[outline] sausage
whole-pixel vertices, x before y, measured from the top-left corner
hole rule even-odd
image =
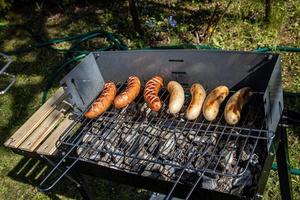
[[[118,109],[125,107],[135,100],[134,99],[138,96],[141,88],[141,83],[139,78],[135,76],[131,76],[128,78],[127,85],[124,91],[122,91],[119,95],[118,94],[114,100],[114,106]]]
[[[200,115],[202,106],[205,98],[206,96],[206,92],[202,85],[196,83],[192,85],[190,89],[190,92],[192,96],[192,99],[187,109],[186,114],[186,118],[189,120],[193,120],[197,118]]]
[[[184,103],[184,90],[182,86],[178,82],[174,81],[170,81],[167,86],[167,89],[170,94],[169,107],[169,112],[173,114],[175,114],[179,112],[182,107]]]
[[[225,86],[219,86],[210,92],[210,93],[205,100],[203,104],[203,114],[206,120],[211,121],[213,121],[217,116],[219,112],[219,109],[221,104],[229,94],[229,89]]]
[[[117,89],[116,90],[116,86],[113,82],[109,81],[110,82],[105,83],[103,89],[103,90],[99,96],[97,98],[92,104],[91,108],[83,115],[88,118],[95,118],[97,117],[106,111],[111,105],[116,95]]]
[[[241,113],[242,109],[244,106],[249,100],[252,95],[251,88],[249,87],[244,87],[231,96],[227,103],[225,107],[224,115],[226,122],[230,125],[234,125],[238,123],[241,117]]]
[[[148,108],[149,108],[154,111],[156,111],[156,112],[160,110],[162,106],[162,103],[158,95],[159,92],[163,85],[163,79],[162,77],[157,75],[158,76],[155,76],[148,81],[147,82],[145,86],[144,94],[144,98],[147,104]]]

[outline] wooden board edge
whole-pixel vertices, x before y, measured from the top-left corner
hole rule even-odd
[[[56,144],[57,144],[59,137],[61,137],[64,132],[70,127],[75,120],[70,118],[71,114],[72,113],[70,113],[66,115],[66,116],[58,126],[54,129],[50,135],[36,150],[37,153],[40,154],[50,156],[54,154],[56,152],[57,148]]]
[[[27,138],[53,111],[55,109],[56,105],[63,101],[65,98],[64,91],[62,87],[55,92],[53,96],[48,99],[28,120],[13,134],[8,138],[4,144],[4,146],[11,148],[18,148]]]

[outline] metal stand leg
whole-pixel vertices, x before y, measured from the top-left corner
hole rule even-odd
[[[89,190],[88,185],[85,180],[85,179],[81,174],[77,173],[73,170],[74,171],[68,171],[70,172],[66,174],[65,177],[75,184],[83,199],[88,200],[92,200],[96,199],[92,192]],[[42,158],[46,161],[52,166],[56,166],[56,164],[50,159],[45,156],[41,155],[41,159]]]
[[[280,140],[276,156],[278,168],[278,174],[280,183],[280,187],[282,200],[292,200],[292,190],[291,192],[292,187],[290,179],[289,168],[288,146],[288,143],[286,130],[284,127],[280,126]]]

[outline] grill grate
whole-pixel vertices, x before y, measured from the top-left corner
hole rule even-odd
[[[224,104],[216,121],[210,122],[206,121],[202,115],[196,121],[188,121],[184,119],[184,112],[182,112],[175,116],[167,113],[167,103],[170,96],[164,87],[161,91],[160,96],[164,103],[162,110],[156,113],[147,108],[141,95],[138,100],[122,110],[111,109],[103,114],[98,118],[93,120],[82,118],[79,129],[73,134],[67,133],[60,141],[62,147],[69,149],[68,156],[78,160],[82,160],[144,176],[175,182],[170,195],[179,182],[192,185],[191,194],[201,180],[206,177],[224,176],[230,178],[243,176],[247,171],[250,165],[255,165],[263,162],[264,158],[257,155],[263,155],[268,143],[274,138],[274,133],[266,130],[265,125],[265,117],[263,107],[263,94],[255,93],[250,101],[243,111],[241,122],[236,126],[228,126],[223,117]],[[186,96],[185,104],[182,111],[185,111],[190,99],[188,88],[185,88]],[[124,88],[126,84],[118,84],[118,92]]]

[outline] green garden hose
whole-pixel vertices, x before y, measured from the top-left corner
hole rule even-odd
[[[253,51],[260,52],[275,51],[290,52],[300,52],[300,48],[296,47],[281,46],[278,46],[274,47],[270,47],[258,48]]]
[[[296,175],[300,175],[300,169],[294,169],[290,168],[289,171],[291,174]],[[275,163],[272,164],[272,169],[276,171],[278,168],[277,164]]]

